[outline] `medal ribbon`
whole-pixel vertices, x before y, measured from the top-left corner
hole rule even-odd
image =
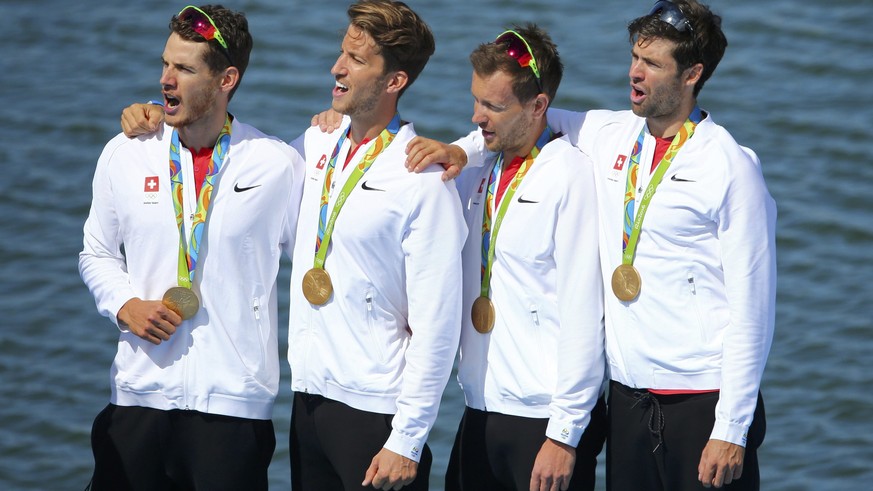
[[[349,177],[338,196],[329,216],[327,211],[331,185],[338,155],[350,130],[343,134],[337,143],[326,169],[319,213],[318,233],[316,240],[316,252],[314,262],[314,268],[323,269],[335,222],[347,198],[380,153],[389,146],[400,129],[401,124],[400,113],[396,113],[387,126],[374,141],[371,147]]]
[[[536,143],[519,168],[513,180],[509,185],[501,199],[500,206],[492,226],[492,215],[494,207],[495,196],[504,157],[503,152],[499,155],[492,169],[488,184],[482,228],[482,253],[481,286],[480,293],[482,297],[488,297],[490,292],[490,280],[495,251],[496,240],[505,214],[515,192],[541,150],[552,138],[552,133],[548,125],[538,139]]]
[[[180,236],[177,269],[177,277],[178,285],[187,288],[191,288],[195,273],[201,240],[211,201],[211,197],[214,187],[213,182],[220,169],[229,149],[231,130],[231,119],[228,115],[216,142],[203,185],[199,194],[195,213],[192,219],[190,239],[186,241],[184,232],[183,189],[183,175],[181,171],[180,142],[178,131],[173,129],[170,148],[170,173],[173,201],[177,224]]]
[[[696,106],[672,141],[670,146],[659,163],[641,199],[638,214],[634,215],[636,187],[639,169],[639,163],[645,135],[645,125],[641,131],[632,151],[631,162],[628,171],[626,185],[624,222],[622,242],[622,264],[632,265],[641,229],[642,223],[651,199],[673,159],[681,147],[693,134],[697,125],[702,119],[702,111]]]

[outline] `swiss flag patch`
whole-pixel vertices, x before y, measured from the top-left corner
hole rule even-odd
[[[145,192],[159,192],[159,176],[151,176],[145,178],[144,189]]]
[[[623,155],[619,155],[616,160],[614,166],[614,170],[618,170],[621,171],[627,159],[627,157]]]
[[[316,166],[316,168],[320,170],[324,168],[327,158],[326,154],[325,154],[323,155],[322,155],[318,162]]]

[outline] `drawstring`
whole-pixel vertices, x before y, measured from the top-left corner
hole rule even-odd
[[[634,391],[635,402],[632,407],[636,407],[640,404],[643,410],[651,409],[648,426],[650,433],[658,438],[658,445],[653,449],[652,453],[654,453],[659,449],[663,442],[663,437],[664,419],[658,399],[648,391]]]

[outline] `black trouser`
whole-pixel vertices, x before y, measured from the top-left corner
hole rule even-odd
[[[391,423],[393,415],[368,412],[355,409],[345,404],[321,396],[295,392],[291,420],[290,447],[292,491],[326,491],[373,490],[372,486],[365,488],[360,485],[373,458],[382,448],[388,439],[392,430]],[[424,491],[428,489],[432,457],[429,447],[425,444],[417,470],[417,476],[411,484],[403,487],[403,491]]]
[[[546,439],[545,432],[549,419],[529,418],[482,411],[467,407],[459,426],[446,474],[446,491],[485,491],[528,490],[536,457]],[[591,419],[578,445],[574,470],[568,489],[572,491],[589,491],[594,490],[596,459],[602,448],[606,433],[606,404],[601,397],[592,412]]]
[[[698,480],[698,466],[702,452],[709,439],[715,420],[715,407],[719,397],[719,392],[695,394],[655,395],[644,389],[633,389],[612,380],[609,395],[609,434],[607,440],[607,489],[611,491],[680,491],[705,489]],[[729,490],[759,490],[760,484],[757,451],[764,438],[766,426],[763,400],[759,393],[754,419],[748,433],[741,478],[722,488]]]
[[[95,418],[91,437],[95,463],[95,469],[91,485],[92,491],[113,491],[136,490],[148,491],[203,490],[268,490],[268,468],[275,446],[275,437],[272,420],[259,420],[207,414],[195,411],[172,410],[167,411],[141,407],[127,407],[110,404]]]

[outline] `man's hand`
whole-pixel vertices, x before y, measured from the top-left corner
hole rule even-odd
[[[698,468],[698,479],[705,488],[711,487],[720,488],[740,478],[742,474],[745,448],[722,440],[710,439],[704,448]]]
[[[530,491],[567,491],[573,473],[576,457],[576,448],[547,438],[536,457],[530,481]]]
[[[445,182],[458,176],[467,162],[467,156],[463,149],[459,146],[447,144],[420,136],[416,136],[408,144],[406,148],[407,157],[406,166],[410,172],[420,172],[429,166],[435,164],[441,164],[445,170],[442,177]]]
[[[416,477],[418,463],[384,448],[382,448],[378,454],[372,459],[370,467],[367,469],[362,486],[372,485],[374,488],[384,490],[399,490],[404,486],[410,484]]]
[[[158,346],[162,341],[167,341],[183,320],[180,316],[168,308],[160,301],[144,301],[138,298],[133,298],[122,306],[117,315],[119,322],[128,326],[129,330],[141,338]]]
[[[328,109],[312,117],[311,122],[311,126],[319,126],[322,132],[327,133],[331,133],[340,127],[343,116],[341,113],[337,112],[332,109]]]
[[[155,104],[143,104],[135,103],[124,109],[121,116],[121,127],[123,132],[127,137],[132,138],[141,135],[155,132],[163,121],[164,117],[164,112],[163,107]]]

